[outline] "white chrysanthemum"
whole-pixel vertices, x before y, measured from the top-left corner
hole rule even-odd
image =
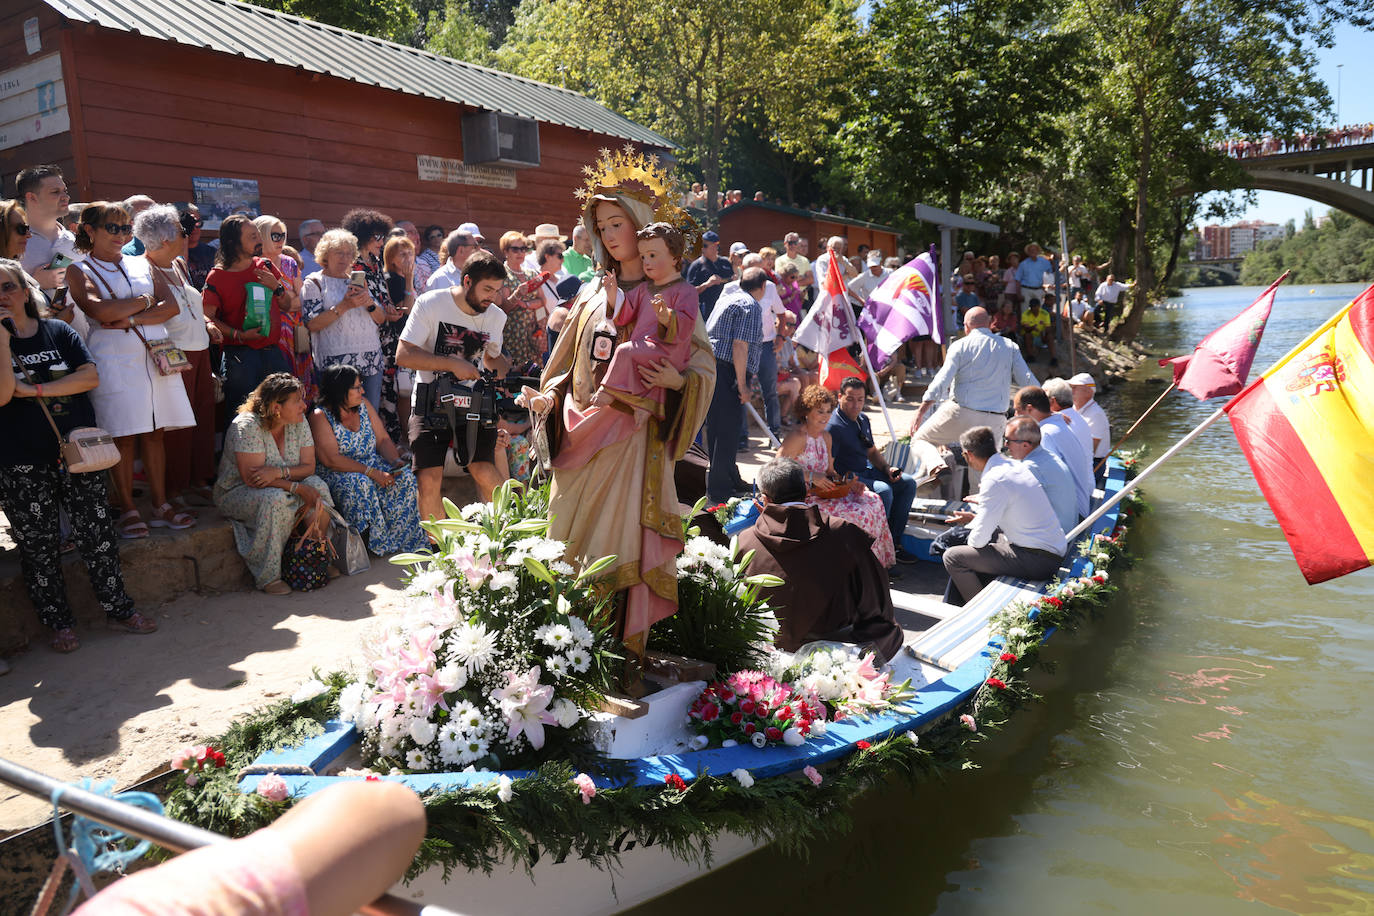
[[[580,617],[574,616],[570,616],[568,624],[574,643],[585,648],[590,648],[594,641],[594,635],[586,623]]]
[[[569,672],[569,664],[567,659],[562,655],[552,655],[547,661],[546,666],[548,674],[556,680],[560,680],[567,676]]]
[[[562,560],[554,560],[547,564],[550,571],[556,575],[565,576],[571,576],[575,574],[575,570],[572,565]]]
[[[488,504],[481,502],[475,502],[466,505],[459,511],[463,519],[471,521],[476,519],[485,513],[488,508]]]
[[[459,764],[462,748],[462,744],[461,740],[448,741],[443,740],[441,735],[441,739],[438,744],[438,753],[441,764],[455,766]]]
[[[528,552],[519,548],[518,545],[506,553],[501,560],[502,564],[510,567],[517,568],[523,566],[524,560],[531,556]]]
[[[340,719],[345,722],[354,722],[358,717],[362,707],[365,687],[362,683],[352,682],[342,689],[339,696]]]
[[[475,705],[467,701],[460,701],[451,708],[449,722],[462,735],[468,735],[480,733],[486,729],[487,723],[486,719]]]
[[[491,661],[495,651],[495,635],[488,633],[483,624],[462,624],[453,630],[448,642],[449,651],[472,672],[480,671]]]
[[[762,625],[771,638],[775,638],[776,634],[780,631],[780,622],[775,613],[771,610],[765,610],[758,613],[758,617]]]
[[[379,717],[378,723],[383,739],[396,740],[407,733],[409,717],[400,713],[394,713],[385,717]]]
[[[517,577],[515,573],[508,570],[501,570],[492,574],[489,584],[492,589],[503,591],[515,588],[517,584]]]
[[[545,642],[548,635],[552,630],[554,624],[544,624],[537,628],[534,633],[534,638],[540,642]]]
[[[541,639],[544,644],[555,649],[562,649],[574,644],[573,635],[570,626],[562,624],[556,624],[551,626]]]
[[[1009,629],[1008,634],[1010,637],[1018,639],[1026,637],[1027,632],[1023,627],[1014,627]]]
[[[435,738],[438,726],[426,719],[412,718],[409,724],[409,734],[413,742],[422,747],[429,745]]]
[[[460,689],[465,686],[468,678],[466,668],[455,662],[451,662],[437,670],[435,677],[438,684],[446,694]]]
[[[566,729],[575,725],[580,717],[579,711],[575,703],[565,698],[560,698],[553,703],[549,711],[556,718],[558,726]]]
[[[412,770],[428,770],[431,765],[427,756],[422,750],[415,749],[410,751],[406,755],[406,763],[408,768]]]
[[[547,538],[536,538],[536,543],[532,546],[531,551],[535,558],[545,563],[560,559],[564,556],[566,547],[563,542]]]
[[[754,784],[754,779],[748,770],[743,768],[738,768],[732,771],[732,776],[736,779],[742,788],[751,788]]]
[[[391,757],[396,754],[398,747],[398,742],[393,739],[384,738],[378,742],[378,752],[381,757]]]
[[[509,802],[513,796],[512,781],[510,777],[503,774],[498,779],[497,798],[504,803]]]
[[[432,566],[413,577],[407,589],[408,593],[415,595],[427,595],[439,590],[448,582],[448,575],[441,570]]]
[[[445,744],[458,744],[463,738],[463,731],[451,721],[445,723],[437,729],[437,738],[441,746]]]
[[[574,672],[580,674],[586,672],[590,666],[591,662],[591,655],[587,650],[580,647],[575,647],[566,652],[566,659],[569,666]]]
[[[327,692],[329,687],[316,678],[311,678],[298,687],[291,697],[292,702],[297,704],[307,702]]]
[[[1104,569],[1100,569],[1095,571],[1095,575],[1099,575],[1105,580],[1109,579],[1109,575],[1108,570]]]

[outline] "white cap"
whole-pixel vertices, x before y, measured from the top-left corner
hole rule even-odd
[[[880,251],[876,250],[871,250],[867,256],[867,264],[870,266],[881,266],[882,262],[882,256]]]
[[[1073,376],[1068,379],[1068,383],[1072,386],[1082,386],[1095,387],[1095,381],[1089,373],[1083,372]]]
[[[732,256],[737,254],[741,255],[749,253],[749,248],[743,241],[736,241],[730,245],[730,253]]]
[[[478,239],[485,240],[485,236],[483,236],[478,227],[474,222],[465,222],[458,227],[458,231],[465,233]]]
[[[536,226],[534,232],[535,238],[561,238],[561,234],[556,224],[548,223],[544,223]]]

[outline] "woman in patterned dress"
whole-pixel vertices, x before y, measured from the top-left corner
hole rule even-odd
[[[536,367],[542,367],[546,348],[546,327],[548,311],[541,289],[542,284],[539,274],[524,268],[524,260],[530,249],[529,241],[520,233],[512,231],[501,235],[500,246],[506,269],[505,299],[498,303],[507,316],[503,337],[504,352],[512,361],[512,374],[538,375],[538,371],[526,371],[532,362]]]
[[[288,595],[292,590],[281,578],[281,557],[302,505],[317,526],[323,505],[332,505],[329,488],[316,474],[315,448],[306,419],[302,383],[289,373],[279,372],[267,376],[244,401],[228,429],[213,498],[221,513],[232,522],[236,545],[260,590],[272,595]]]
[[[353,235],[341,228],[324,232],[313,253],[321,268],[307,276],[302,287],[302,316],[311,334],[315,365],[319,372],[332,365],[350,365],[361,373],[366,398],[374,407],[380,409],[384,364],[378,328],[385,319],[383,311],[365,289],[349,285],[350,273],[357,258],[358,244]]]
[[[834,468],[831,450],[831,437],[825,428],[837,404],[835,394],[820,385],[812,385],[804,391],[801,398],[804,421],[802,427],[785,438],[779,455],[800,461],[807,473],[809,484],[829,487],[840,481]],[[894,544],[881,498],[865,487],[861,481],[852,480],[846,495],[840,498],[823,499],[814,495],[808,496],[806,503],[820,507],[822,512],[856,524],[873,538],[872,550],[883,568],[891,568],[896,562]]]
[[[389,216],[371,209],[354,209],[344,216],[341,226],[356,238],[359,250],[358,257],[352,269],[364,272],[368,291],[377,305],[383,310],[384,320],[378,329],[383,359],[383,373],[379,412],[388,435],[394,442],[405,441],[399,418],[396,355],[398,341],[408,314],[395,306],[389,292],[382,260],[383,246],[394,223]]]
[[[419,523],[416,477],[410,468],[403,465],[394,443],[388,438],[378,415],[364,397],[362,379],[357,369],[348,365],[332,365],[320,372],[321,405],[310,414],[310,425],[319,460],[318,475],[325,480],[341,515],[365,537],[370,551],[379,556],[422,549],[428,538]]]

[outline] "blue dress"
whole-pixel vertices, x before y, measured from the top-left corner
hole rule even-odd
[[[419,524],[416,478],[409,467],[396,471],[394,483],[385,488],[362,473],[336,471],[319,464],[317,473],[327,483],[338,511],[363,535],[372,554],[381,556],[418,550],[428,545],[427,537]],[[360,417],[360,430],[351,431],[327,411],[323,411],[336,437],[339,454],[377,470],[389,471],[388,462],[377,452],[376,440],[369,417]],[[371,410],[365,401],[362,409]]]

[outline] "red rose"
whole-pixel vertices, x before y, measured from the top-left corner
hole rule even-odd
[[[745,735],[750,736],[757,731],[757,726],[752,722],[748,722],[744,724],[743,729]]]
[[[701,718],[703,722],[709,722],[715,720],[719,714],[719,707],[708,702],[703,708],[701,712]]]
[[[731,714],[730,718],[731,724],[738,725],[743,721],[743,713],[736,711]]]
[[[782,731],[774,726],[768,726],[765,730],[765,737],[770,741],[774,741],[781,740],[782,736]]]
[[[789,706],[785,705],[778,711],[777,716],[779,720],[786,722],[794,716],[793,709]]]
[[[686,784],[683,778],[677,774],[669,774],[664,781],[666,786],[673,788],[679,791],[685,791]]]
[[[861,751],[865,751],[870,749],[871,743],[865,740],[861,740],[856,743],[856,748]]]
[[[991,686],[998,689],[1005,689],[1007,686],[1005,682],[995,677],[991,677],[987,679],[986,683]]]
[[[764,702],[761,701],[756,704],[755,711],[756,715],[761,718],[767,718],[770,712],[770,707]]]
[[[1062,600],[1057,597],[1050,596],[1044,599],[1044,602],[1055,608],[1061,608],[1063,604]]]
[[[756,707],[755,701],[747,699],[741,702],[739,706],[741,712],[745,714],[753,714]]]
[[[999,657],[1001,661],[1009,663],[1014,663],[1018,660],[1018,656],[1010,652],[1003,652]]]
[[[723,687],[717,692],[721,700],[727,703],[731,703],[735,701],[736,695],[732,690],[727,687]]]

